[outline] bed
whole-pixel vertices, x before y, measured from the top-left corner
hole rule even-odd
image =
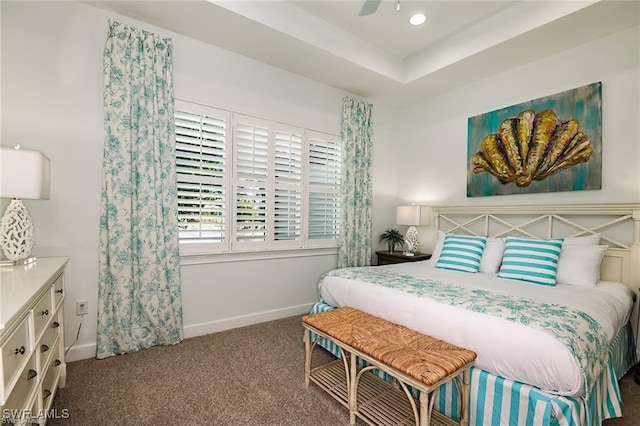
[[[476,351],[479,355],[471,375],[470,424],[592,425],[622,415],[622,403],[617,381],[636,363],[637,294],[640,283],[640,204],[608,204],[604,205],[564,205],[481,207],[433,207],[435,225],[432,260],[374,267],[337,269],[326,274],[319,281],[319,301],[312,309],[312,314],[341,306],[350,306],[432,336]],[[557,267],[550,278],[529,267],[535,254],[527,252],[529,244],[542,245],[545,251],[556,250]],[[456,388],[445,384],[439,391],[435,402],[438,410],[453,417],[457,417]],[[469,250],[479,244],[480,248],[468,271]],[[324,347],[338,355],[334,348],[324,342]]]

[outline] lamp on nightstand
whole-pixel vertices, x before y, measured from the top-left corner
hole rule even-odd
[[[48,158],[39,152],[22,150],[18,144],[14,149],[2,147],[0,151],[0,197],[12,199],[0,222],[0,245],[5,256],[9,261],[2,264],[11,264],[28,263],[36,259],[29,257],[35,241],[35,235],[33,221],[28,211],[24,205],[21,199],[49,199],[49,181],[50,167]]]
[[[429,206],[412,205],[408,206],[397,206],[397,218],[396,223],[399,225],[408,225],[410,226],[405,235],[405,241],[408,247],[409,253],[416,253],[419,249],[419,242],[417,229],[414,226],[422,226],[429,225],[432,212]]]

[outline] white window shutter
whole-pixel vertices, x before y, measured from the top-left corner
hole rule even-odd
[[[197,241],[212,244],[207,250],[219,251],[228,249],[227,206],[228,170],[229,165],[227,152],[229,112],[209,108],[197,108],[192,105],[185,106],[176,102],[175,120],[176,136],[176,155],[179,223],[179,238],[181,242]]]
[[[268,170],[269,148],[269,121],[234,113],[234,199],[235,203],[234,248],[258,248],[266,243],[268,238]]]
[[[302,222],[303,156],[303,129],[287,126],[277,123],[274,132],[273,145],[274,207],[274,241],[283,246],[286,241],[288,246],[302,247]]]
[[[288,249],[310,247],[336,247],[340,223],[341,145],[339,136],[312,131],[282,123],[184,101],[176,100],[175,118],[180,254],[204,254],[222,252]]]
[[[314,241],[337,240],[340,232],[340,217],[342,156],[341,141],[337,136],[311,131],[307,131],[308,155],[308,239],[312,246]]]

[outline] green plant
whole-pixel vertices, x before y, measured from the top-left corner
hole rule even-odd
[[[395,246],[398,245],[402,246],[404,243],[404,237],[398,229],[391,228],[386,230],[381,234],[379,239],[380,243],[386,243],[388,248],[389,253],[395,251]]]

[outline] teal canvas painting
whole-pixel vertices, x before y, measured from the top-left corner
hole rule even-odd
[[[588,85],[475,116],[468,119],[467,197],[514,194],[601,189],[602,173],[602,82],[597,82]]]

